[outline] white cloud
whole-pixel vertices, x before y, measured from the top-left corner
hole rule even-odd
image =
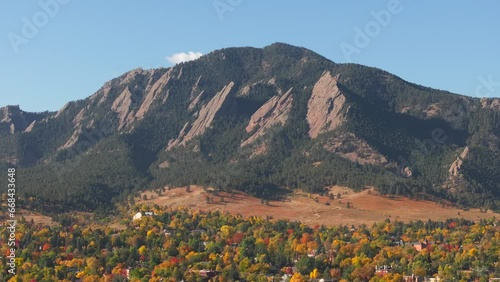
[[[201,52],[195,52],[191,51],[186,53],[185,52],[177,53],[172,54],[171,56],[167,56],[165,59],[169,62],[173,64],[177,64],[183,62],[189,61],[197,59],[203,55]]]

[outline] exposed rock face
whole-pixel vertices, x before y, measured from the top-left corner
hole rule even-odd
[[[402,171],[403,175],[406,177],[411,177],[413,173],[412,174],[412,170],[408,167],[405,167]]]
[[[65,144],[58,148],[58,150],[62,150],[70,148],[78,142],[79,138],[82,133],[82,131],[80,127],[76,129],[73,134],[68,140]]]
[[[179,79],[182,77],[183,71],[183,69],[182,66],[176,78]]]
[[[189,112],[193,111],[203,97],[203,96],[205,92],[204,90],[200,90],[199,87],[200,80],[202,79],[202,75],[200,75],[195,83],[191,88],[190,97],[190,103],[188,107]]]
[[[31,132],[33,129],[36,123],[36,120],[34,121],[26,128],[24,132]]]
[[[260,84],[266,83],[262,80],[260,80],[260,81],[244,85],[245,86],[242,86],[237,94],[237,96],[241,97],[248,96],[250,93],[253,87]],[[274,83],[275,79],[274,78],[269,80],[271,82],[266,82],[268,83],[267,84],[276,86]],[[277,91],[280,96],[282,94],[281,89],[278,88]]]
[[[311,138],[315,138],[321,133],[335,129],[345,121],[345,118],[342,114],[342,109],[345,103],[346,99],[342,92],[338,89],[338,76],[333,77],[330,72],[324,72],[313,88],[311,97],[308,102],[308,107],[307,120],[310,127],[309,135]]]
[[[270,99],[253,114],[247,127],[246,126],[246,131],[249,133],[256,130],[254,134],[240,145],[243,146],[250,144],[265,133],[267,129],[275,125],[279,124],[284,125],[288,117],[289,113],[292,106],[293,98],[291,94],[293,88],[290,88],[286,93],[280,96],[275,96]]]
[[[15,106],[8,106],[0,108],[0,134],[13,134],[17,132],[21,132],[26,131],[27,128],[30,128],[30,132],[37,121],[39,121],[45,118],[50,114],[46,113],[31,113],[25,112],[17,105]]]
[[[106,101],[109,94],[109,92],[111,89],[112,88],[108,85],[105,85],[102,89],[97,92],[100,94],[102,93],[101,99],[99,100],[98,105],[99,105],[105,102]]]
[[[141,103],[139,107],[136,111],[135,118],[138,120],[142,119],[147,112],[154,101],[163,91],[166,87],[170,79],[173,77],[174,68],[170,68],[164,74],[164,69],[157,69],[143,70],[142,68],[138,68],[124,74],[121,76],[105,83],[102,88],[90,97],[91,104],[96,98],[101,97],[96,105],[100,105],[106,102],[112,89],[114,89],[125,86],[129,88],[129,91],[135,92],[140,91],[145,94],[141,96]],[[141,89],[140,85],[143,79],[147,80],[145,87]],[[163,74],[158,78],[160,72]],[[139,85],[134,81],[139,81]]]
[[[68,107],[70,104],[69,102],[67,103],[55,114],[54,118],[58,118]]]
[[[134,129],[136,121],[143,119],[157,99],[162,99],[164,103],[168,97],[168,90],[166,89],[170,80],[179,75],[173,75],[174,67],[165,71],[160,69],[148,70],[136,69],[108,82],[100,89],[89,98],[87,105],[80,108],[78,113],[73,118],[74,130],[72,136],[58,150],[66,149],[75,145],[80,137],[84,129],[93,129],[96,118],[95,113],[90,109],[96,107],[105,108],[105,110],[115,112],[118,116],[118,122],[115,127],[119,131],[130,131]],[[54,117],[55,119],[67,110],[70,104],[66,104]],[[122,91],[117,97],[113,95],[114,100],[110,100],[110,93],[116,93],[116,89]]]
[[[161,165],[160,163],[158,167],[161,168],[167,168],[171,165],[170,164],[168,161],[165,161],[161,163]]]
[[[228,85],[224,86],[224,88],[213,97],[207,104],[202,107],[198,113],[197,118],[192,124],[187,133],[185,133],[188,127],[188,124],[186,124],[176,140],[169,142],[168,150],[178,145],[185,145],[189,141],[195,137],[200,135],[204,133],[207,128],[210,127],[217,113],[220,109],[234,86],[234,82],[230,82]]]
[[[2,107],[4,108],[0,108],[0,122],[10,122],[11,120],[11,114],[9,108],[10,107]]]
[[[80,112],[77,114],[73,120],[73,122],[75,125],[79,125],[84,117],[86,110],[86,108],[82,108]]]
[[[250,85],[245,85],[245,86],[241,88],[239,95],[242,96],[247,96],[249,94],[250,90]]]
[[[182,141],[187,133],[188,127],[190,124],[188,121],[183,127],[181,130],[177,139],[173,139],[169,141],[167,150],[169,150],[174,147],[178,145],[181,139]]]
[[[119,120],[118,129],[120,130],[133,121],[135,117],[134,112],[131,108],[132,102],[132,94],[127,86],[124,91],[117,98],[112,105],[111,109],[116,112],[119,116]]]
[[[324,146],[324,148],[328,151],[336,154],[340,156],[353,162],[356,162],[362,165],[366,164],[370,164],[387,165],[388,163],[387,159],[380,153],[373,148],[364,140],[358,137],[353,133],[344,133],[330,137]]]
[[[191,92],[191,98],[192,98],[197,95],[200,91],[199,90],[199,84],[202,77],[203,76],[199,76],[196,82],[192,87]]]
[[[427,118],[431,118],[439,115],[440,113],[441,115],[441,109],[437,103],[436,103],[429,105],[423,112],[426,116]]]
[[[470,151],[469,147],[465,147],[461,154],[458,157],[450,166],[449,171],[449,176],[447,180],[441,187],[445,189],[452,193],[456,193],[461,191],[466,188],[466,182],[464,177],[460,170],[462,166]]]
[[[459,176],[459,171],[463,163],[469,152],[469,147],[465,147],[465,148],[458,158],[452,163],[449,170],[450,176],[450,177],[454,177]]]
[[[135,116],[139,120],[143,118],[144,116],[148,111],[150,107],[153,102],[168,84],[171,78],[173,68],[170,68],[165,74],[152,85],[150,89],[146,89],[148,90],[146,95],[141,106],[137,112]],[[182,70],[181,68],[181,72],[182,74]]]
[[[500,110],[500,99],[498,98],[489,99],[487,98],[482,98],[481,100],[481,104],[483,108],[488,108],[496,110]]]
[[[65,144],[59,147],[58,150],[61,150],[68,149],[75,145],[78,141],[82,133],[82,121],[85,116],[87,108],[85,107],[80,110],[80,112],[74,117],[73,121],[75,130],[74,131],[71,137],[67,140]]]
[[[189,111],[193,110],[196,106],[202,97],[204,93],[204,90],[202,90],[199,94],[190,104],[188,108]]]
[[[129,84],[131,81],[135,79],[137,75],[147,73],[148,71],[141,68],[136,68],[138,69],[135,69],[126,73],[125,75],[120,78],[122,78],[119,83],[121,85]]]

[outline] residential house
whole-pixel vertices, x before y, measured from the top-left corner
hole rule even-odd
[[[142,218],[142,214],[143,213],[139,212],[135,214],[132,219],[135,220],[140,220]]]
[[[375,266],[375,273],[380,275],[384,275],[392,272],[392,267],[389,265],[384,265],[380,266]]]
[[[428,277],[416,276],[412,274],[411,276],[404,276],[403,279],[404,282],[439,282],[441,278],[437,277],[436,278]]]

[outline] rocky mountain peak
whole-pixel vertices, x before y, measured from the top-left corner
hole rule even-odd
[[[20,109],[19,105],[17,105],[9,106],[11,105],[0,108],[0,122],[10,122],[13,116],[21,113],[21,109]]]
[[[36,121],[42,120],[44,118],[48,115],[48,112],[44,113],[32,113],[26,112],[21,109],[19,105],[14,105],[10,106],[7,106],[0,108],[0,135],[5,134],[13,134],[17,132],[21,132],[26,130],[30,130]]]

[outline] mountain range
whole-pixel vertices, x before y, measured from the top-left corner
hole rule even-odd
[[[380,69],[354,64],[337,64],[307,49],[279,43],[262,48],[243,47],[217,50],[192,61],[165,68],[132,70],[108,82],[86,99],[69,102],[57,112],[28,113],[15,106],[0,107],[0,167],[18,166],[18,191],[21,203],[32,208],[44,210],[92,210],[105,208],[128,197],[140,190],[195,184],[225,190],[238,189],[263,198],[275,198],[294,189],[320,193],[328,185],[344,185],[357,190],[373,187],[383,194],[405,195],[417,199],[448,200],[462,207],[474,206],[498,211],[500,207],[500,99],[468,97],[411,83]]]

